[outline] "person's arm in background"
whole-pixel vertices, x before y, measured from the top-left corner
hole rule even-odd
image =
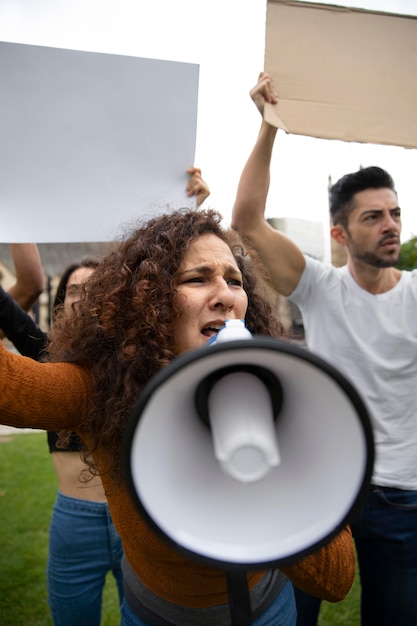
[[[277,292],[285,296],[289,295],[297,285],[305,266],[305,261],[302,252],[287,236],[271,227],[266,220],[264,216],[270,181],[270,168],[273,148],[277,129],[263,121],[254,147],[243,170],[239,183],[232,216],[232,227],[246,237],[257,251],[268,269],[273,286]],[[265,103],[277,104],[278,98],[271,77],[261,72],[257,85],[249,93],[262,116]]]
[[[42,265],[38,248],[36,244],[25,244],[10,244],[10,248],[12,255],[15,269],[16,281],[8,291],[14,300],[26,311],[30,309],[44,289],[44,275]]]
[[[187,171],[190,177],[186,190],[189,197],[196,196],[197,207],[200,207],[201,205],[206,199],[210,195],[210,191],[208,186],[202,178],[201,173],[201,169],[193,167],[190,167]]]
[[[15,269],[16,282],[10,287],[8,293],[11,297],[24,311],[28,311],[34,304],[44,288],[44,275],[39,252],[37,245],[33,243],[27,244],[10,244],[10,248]],[[2,324],[0,324],[0,341],[4,336],[5,325],[10,326],[13,304],[8,303],[4,290],[2,290],[1,297],[2,315]]]
[[[23,310],[10,294],[3,289],[0,284],[0,330],[22,355],[30,357],[38,361],[47,342],[47,334],[41,330],[29,314]]]

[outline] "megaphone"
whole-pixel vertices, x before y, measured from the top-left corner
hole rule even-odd
[[[188,352],[176,358],[151,380],[140,395],[129,418],[124,441],[124,468],[130,493],[139,511],[156,533],[185,555],[228,572],[287,565],[312,553],[331,540],[349,521],[362,502],[370,483],[374,457],[373,433],[367,409],[355,388],[336,368],[303,347],[273,338],[251,335],[235,328],[233,340],[220,341],[221,330],[213,345]]]

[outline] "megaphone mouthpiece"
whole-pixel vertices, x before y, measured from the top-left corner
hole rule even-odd
[[[240,319],[228,319],[223,327],[219,330],[217,334],[211,338],[207,344],[208,346],[217,344],[232,340],[248,339],[252,339],[253,337],[249,330],[246,328],[244,320]]]
[[[274,417],[269,390],[258,376],[244,371],[237,371],[224,376],[213,385],[208,398],[208,410],[215,455],[222,468],[229,476],[242,482],[251,482],[261,479],[274,467],[278,466],[280,459],[277,437],[274,427]]]

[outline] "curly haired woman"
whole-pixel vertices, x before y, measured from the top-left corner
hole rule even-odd
[[[225,572],[191,561],[170,547],[150,529],[135,508],[122,475],[122,438],[129,414],[141,390],[156,373],[181,353],[206,345],[214,328],[230,319],[244,319],[252,334],[280,336],[283,329],[273,316],[267,302],[257,292],[257,282],[252,264],[239,241],[221,228],[221,217],[216,211],[180,211],[152,219],[137,229],[102,260],[86,284],[85,294],[70,319],[58,319],[51,334],[50,362],[40,364],[6,352],[0,352],[0,413],[6,424],[77,432],[84,441],[92,471],[101,474],[113,520],[123,543],[125,598],[122,607],[122,626],[176,625],[183,626],[230,624]],[[280,571],[276,569],[248,573],[254,626],[295,626],[296,615],[291,580],[309,592],[332,601],[341,600],[351,588],[355,566],[353,547],[350,532],[346,530],[318,553]]]

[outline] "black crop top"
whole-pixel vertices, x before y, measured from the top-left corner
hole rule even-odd
[[[69,440],[68,445],[64,448],[56,446],[59,434],[57,431],[48,431],[47,435],[49,450],[50,453],[57,452],[80,452],[83,448],[82,440],[80,438],[76,433],[72,433]]]

